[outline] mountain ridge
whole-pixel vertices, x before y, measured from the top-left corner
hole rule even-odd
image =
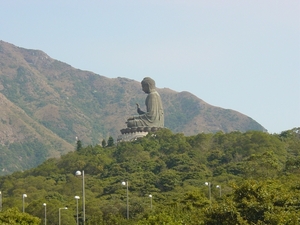
[[[27,155],[28,161],[21,167],[24,169],[32,167],[49,157],[58,156],[74,149],[76,136],[86,145],[94,145],[111,136],[116,140],[122,128],[126,127],[126,119],[136,113],[135,103],[138,102],[144,109],[145,94],[142,92],[140,82],[122,77],[110,78],[87,71],[76,69],[67,64],[52,58],[40,50],[33,50],[22,48],[0,40],[0,89],[1,99],[7,99],[7,106],[3,105],[0,121],[0,126],[4,128],[0,133],[1,146],[0,152],[10,152],[16,155],[20,153],[13,145],[30,146],[21,153]],[[213,106],[187,91],[177,92],[168,88],[156,88],[161,96],[165,112],[165,126],[174,132],[184,133],[186,135],[193,135],[203,132],[223,132],[256,130],[265,131],[265,128],[249,117],[236,111]],[[8,122],[14,118],[31,118],[20,127],[32,127],[24,132],[18,133],[15,127],[14,131]],[[20,134],[11,142],[5,141],[9,132],[13,135]],[[23,117],[12,110],[17,108],[25,113]],[[5,160],[0,164],[2,168],[7,167]],[[43,157],[39,154],[41,150],[36,148],[44,149]],[[37,134],[44,132],[43,138]],[[38,127],[40,131],[35,131],[34,127]],[[51,141],[46,139],[52,137]],[[31,151],[35,153],[30,155]]]

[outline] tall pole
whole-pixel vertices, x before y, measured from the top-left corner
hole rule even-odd
[[[154,197],[150,194],[149,196],[150,200],[150,208],[152,211],[152,197]]]
[[[128,188],[128,181],[125,182],[124,180],[122,183],[122,185],[126,185],[126,197],[127,201],[126,199],[127,204],[126,202],[127,208],[127,219],[129,219],[129,200],[128,191],[129,193]]]
[[[23,194],[22,199],[23,197],[22,206],[23,210],[22,210],[24,214],[25,210],[25,199],[27,196],[27,194]]]
[[[85,182],[84,173],[84,169],[81,173],[81,171],[76,171],[75,175],[79,176],[82,175],[82,203],[83,207],[82,205],[83,209],[83,225],[85,224]]]
[[[44,223],[45,225],[47,224],[46,220],[47,222],[47,218],[46,207],[46,203],[43,203],[44,209]]]
[[[78,199],[80,199],[80,197],[79,196],[75,196],[76,202],[76,215],[77,221],[77,225],[79,225],[78,214]]]
[[[67,207],[63,207],[65,208],[59,208],[59,225],[61,225],[61,209],[67,209]]]
[[[221,185],[218,185],[215,187],[219,189],[219,195],[221,198],[222,194],[221,189]]]
[[[129,202],[128,189],[128,181],[126,181],[127,191],[127,219],[129,219]]]
[[[211,182],[205,182],[205,185],[209,186],[208,187],[209,195],[210,207],[211,209],[211,203],[212,205],[211,198]]]
[[[210,208],[212,204],[211,195],[211,183],[209,181],[209,194],[210,206]]]
[[[85,224],[85,184],[84,169],[82,172],[82,186],[83,198],[82,196],[83,200],[83,225]]]
[[[2,212],[2,192],[0,190],[0,212]]]
[[[76,200],[77,202],[77,225],[79,225],[78,214],[78,199]]]

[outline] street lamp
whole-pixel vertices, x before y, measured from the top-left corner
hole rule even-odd
[[[126,186],[124,185],[126,185],[127,190],[126,195],[127,193],[127,219],[129,219],[129,205],[128,190],[128,181],[125,182],[124,180],[122,183],[122,185]]]
[[[211,182],[205,182],[205,185],[207,185],[209,190],[209,194],[210,206],[211,208]]]
[[[76,203],[77,207],[76,205],[77,210],[77,214],[76,212],[77,218],[77,225],[79,225],[78,216],[78,200],[81,198],[78,196],[73,197],[76,199]]]
[[[2,210],[2,192],[0,190],[0,213]]]
[[[152,197],[154,197],[150,194],[149,196],[150,200],[150,208],[152,211]]]
[[[61,211],[60,213],[61,209],[69,209],[66,207],[62,207],[64,208],[59,208],[59,225],[61,225]]]
[[[222,196],[221,189],[221,185],[218,185],[215,187],[219,189],[219,196],[221,197]]]
[[[43,203],[44,209],[44,214],[45,216],[44,221],[45,219],[44,224],[46,225],[47,224],[46,220],[47,221],[46,206],[46,203]]]
[[[81,173],[81,171],[76,171],[75,175],[77,176],[81,176],[82,174],[82,196],[83,212],[83,225],[85,224],[85,182],[84,173],[84,169]]]
[[[23,202],[22,201],[23,214],[25,211],[25,199],[27,196],[27,194],[23,194],[22,196]]]

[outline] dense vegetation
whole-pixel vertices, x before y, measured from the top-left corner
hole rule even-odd
[[[164,129],[132,142],[126,142],[108,147],[97,146],[85,146],[81,141],[77,142],[76,151],[67,154],[58,159],[54,158],[48,160],[36,168],[21,172],[16,172],[11,175],[1,177],[0,184],[3,201],[3,207],[0,219],[5,224],[5,215],[12,215],[11,210],[22,211],[24,201],[25,213],[17,212],[13,215],[26,215],[33,218],[24,218],[24,224],[38,224],[44,221],[44,208],[43,203],[47,203],[47,225],[58,224],[59,216],[59,208],[68,207],[68,210],[61,210],[61,224],[76,224],[76,204],[75,195],[82,197],[82,177],[74,176],[77,170],[84,171],[85,176],[86,224],[100,225],[131,224],[143,225],[166,224],[170,225],[195,224],[300,224],[300,127],[277,134],[272,134],[256,131],[208,134],[203,133],[193,136],[185,136],[179,133],[174,134],[169,129]],[[122,181],[128,182],[129,219],[127,219],[127,187],[121,185]],[[79,202],[80,222],[83,219],[81,197]],[[23,201],[22,196],[25,192],[28,197]]]

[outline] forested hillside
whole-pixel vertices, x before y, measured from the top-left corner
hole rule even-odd
[[[82,185],[84,180],[85,193],[86,224],[100,225],[133,224],[142,225],[162,224],[177,225],[187,224],[191,225],[208,224],[300,224],[300,127],[277,134],[273,134],[257,131],[223,133],[202,133],[192,136],[186,136],[180,133],[173,133],[167,129],[163,129],[132,142],[126,142],[111,146],[89,145],[85,146],[84,142],[78,141],[76,146],[76,151],[65,154],[60,159],[52,158],[35,168],[22,172],[17,172],[0,178],[0,185],[3,201],[3,213],[0,213],[0,220],[4,221],[4,215],[11,215],[11,208],[15,207],[22,211],[22,194],[27,195],[24,205],[27,214],[39,218],[43,223],[44,213],[43,203],[47,203],[47,225],[58,224],[58,214],[59,208],[67,207],[67,210],[61,210],[61,218],[62,224],[76,224],[76,204],[75,195],[80,196],[79,207],[81,221],[83,217],[82,206]],[[74,175],[77,170],[84,172],[84,179]],[[120,184],[125,181],[125,186]],[[126,187],[128,181],[128,193]]]
[[[84,71],[75,68],[65,63],[52,58],[42,51],[21,48],[0,40],[0,152],[1,156],[0,165],[0,175],[10,174],[15,171],[25,170],[36,166],[50,157],[59,156],[75,149],[73,147],[76,136],[89,145],[96,145],[111,136],[115,139],[121,134],[120,130],[126,127],[126,119],[136,114],[136,103],[139,103],[144,111],[145,95],[141,89],[141,82],[119,77],[113,79],[88,71]],[[243,132],[251,130],[265,131],[264,127],[250,117],[234,110],[213,106],[188,92],[178,92],[165,88],[157,87],[163,103],[165,118],[165,126],[173,132],[180,132],[186,135],[194,135],[201,132],[207,132],[212,133],[220,131],[225,132],[238,131]],[[146,74],[142,76],[150,76]]]

